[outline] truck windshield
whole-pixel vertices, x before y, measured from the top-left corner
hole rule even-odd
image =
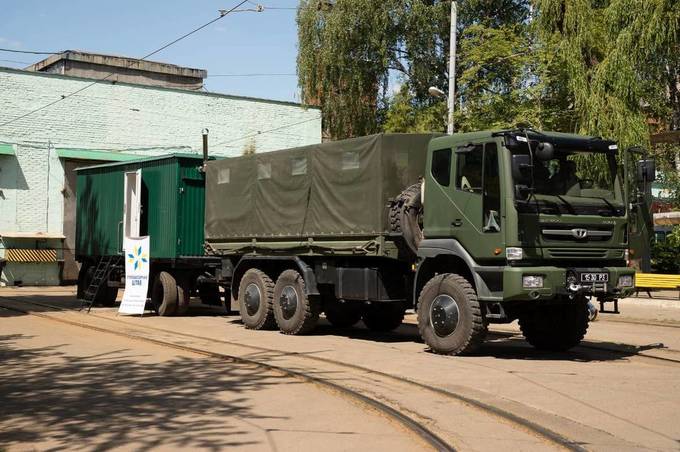
[[[620,216],[624,214],[624,209],[621,190],[617,187],[620,183],[615,154],[589,151],[557,151],[552,159],[544,161],[534,159],[530,195],[525,199],[518,199],[518,210],[537,213],[570,214],[591,214],[607,216]]]

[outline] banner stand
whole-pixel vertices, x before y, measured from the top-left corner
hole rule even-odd
[[[137,314],[143,317],[147,301],[147,297],[149,281],[149,258],[150,254],[149,243],[150,243],[149,236],[134,238],[126,237],[124,241],[125,273],[125,287],[123,297],[117,314],[125,314],[132,315]]]

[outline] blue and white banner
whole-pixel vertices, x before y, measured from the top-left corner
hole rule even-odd
[[[125,287],[123,296],[118,313],[120,314],[143,314],[146,302],[149,282],[149,257],[150,253],[149,244],[149,236],[137,238],[125,238],[124,244],[125,256]]]

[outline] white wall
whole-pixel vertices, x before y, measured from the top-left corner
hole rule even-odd
[[[50,107],[0,128],[0,142],[15,144],[16,157],[0,155],[0,189],[5,197],[0,196],[0,231],[43,232],[62,233],[64,174],[62,164],[55,152],[55,148],[75,148],[120,151],[153,156],[175,150],[186,152],[200,152],[202,146],[201,129],[209,128],[211,155],[240,156],[246,146],[255,145],[257,152],[267,151],[317,143],[321,141],[321,117],[319,109],[307,109],[295,104],[187,91],[101,82]],[[0,68],[0,124],[40,107],[91,84],[90,80]]]

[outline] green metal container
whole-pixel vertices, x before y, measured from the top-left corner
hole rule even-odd
[[[141,200],[142,206],[140,236],[150,235],[151,259],[172,259],[204,255],[204,208],[205,180],[201,170],[202,159],[199,155],[181,154],[172,154],[131,161],[99,165],[76,170],[77,178],[76,257],[81,258],[122,254],[123,238],[124,184],[125,173],[141,170],[142,178]]]

